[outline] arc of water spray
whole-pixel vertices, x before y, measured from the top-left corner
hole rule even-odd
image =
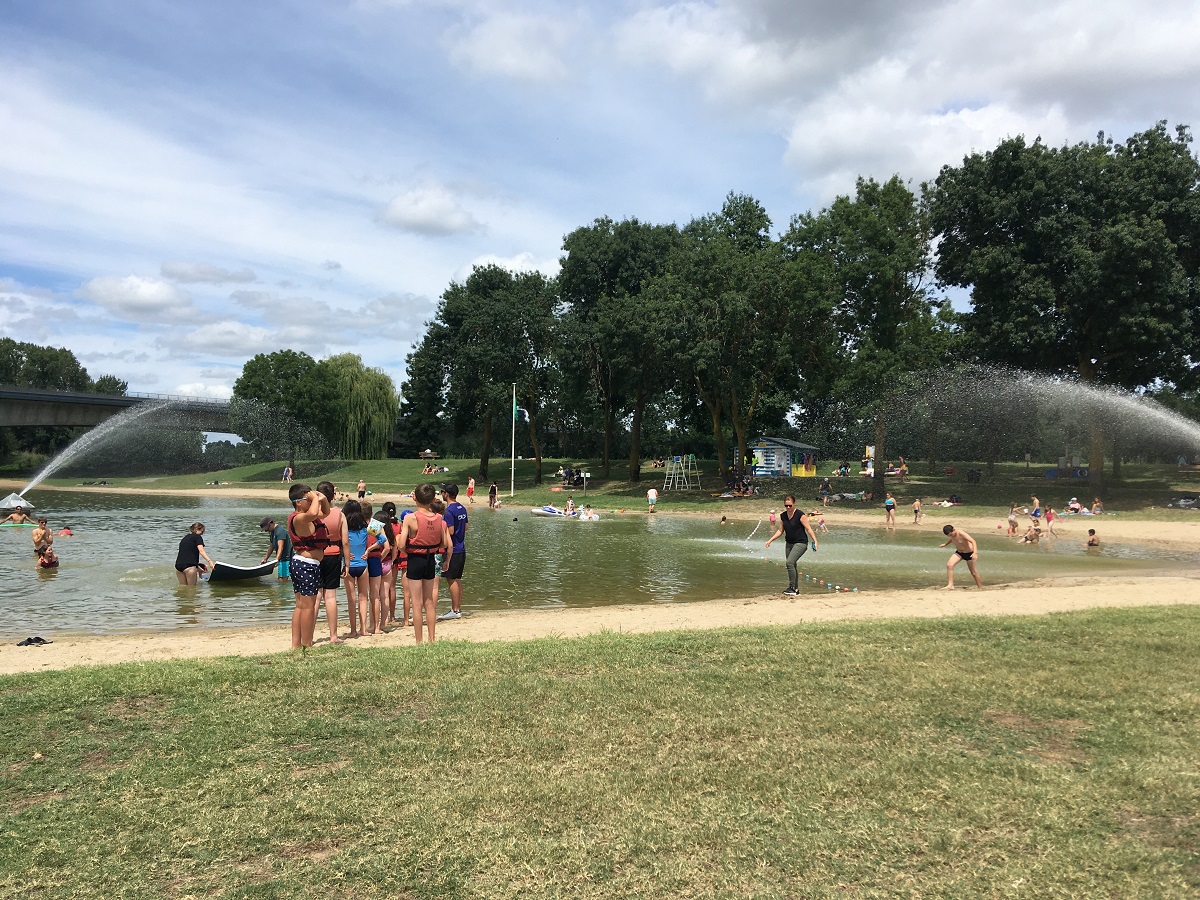
[[[81,455],[106,438],[113,432],[129,425],[142,417],[170,406],[177,401],[164,400],[162,401],[146,401],[131,407],[112,417],[89,431],[65,448],[48,462],[19,493],[23,496],[56,471]]]

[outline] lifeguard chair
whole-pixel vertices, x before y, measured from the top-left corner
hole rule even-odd
[[[667,463],[664,481],[663,490],[688,490],[700,488],[700,477],[696,467],[695,454],[689,454],[685,456],[673,456]]]

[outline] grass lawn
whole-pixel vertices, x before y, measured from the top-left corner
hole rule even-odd
[[[1200,891],[1200,607],[1175,607],[1020,618],[838,624],[476,645],[448,642],[422,648],[314,652],[302,655],[85,668],[0,679],[0,897],[573,897],[1195,897]]]

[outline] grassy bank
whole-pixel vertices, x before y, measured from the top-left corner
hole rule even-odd
[[[0,754],[3,766],[0,895],[28,897],[843,897],[847,896],[1190,897],[1200,885],[1200,608],[1179,607],[1013,619],[831,625],[538,641],[514,645],[440,644],[419,649],[344,652],[84,669],[0,681]]]
[[[928,502],[959,494],[965,514],[1006,512],[1010,502],[1026,503],[1036,493],[1046,505],[1062,509],[1072,495],[1089,504],[1093,495],[1087,481],[1044,478],[1047,465],[999,464],[992,477],[984,476],[978,485],[966,482],[966,472],[983,464],[959,462],[942,465],[935,474],[926,473],[924,465],[915,466],[911,480],[903,485],[890,478],[888,485],[903,506],[919,496]],[[386,497],[406,492],[422,481],[456,480],[464,490],[468,478],[477,472],[478,459],[438,460],[449,472],[423,477],[421,460],[299,462],[297,478],[312,485],[326,478],[349,492],[362,477],[373,491]],[[1103,493],[1109,512],[1134,513],[1149,519],[1192,521],[1200,512],[1164,509],[1166,503],[1182,494],[1200,492],[1200,473],[1167,465],[1126,464],[1122,480],[1109,483]],[[663,492],[659,509],[670,511],[761,514],[762,500],[779,504],[785,493],[793,493],[806,503],[814,504],[820,480],[792,478],[760,479],[761,495],[756,500],[718,499],[711,495],[722,490],[712,461],[701,461],[701,490]],[[113,486],[140,489],[233,491],[241,488],[276,489],[284,499],[286,486],[279,482],[283,463],[265,463],[194,475],[107,479]],[[641,483],[630,483],[622,477],[603,479],[598,463],[585,464],[594,475],[586,494],[577,489],[573,492],[577,502],[587,500],[602,508],[645,509],[645,491],[650,485],[662,489],[664,472],[644,466]],[[563,501],[565,495],[551,490],[559,460],[544,461],[545,483],[534,485],[534,462],[520,459],[516,464],[515,493],[510,502],[508,459],[493,461],[491,476],[498,481],[505,504],[518,507]],[[833,479],[834,490],[850,492],[870,488],[866,478]],[[80,484],[80,479],[51,478],[47,486],[68,487]],[[845,502],[848,508],[880,508],[883,498],[873,503]],[[487,483],[480,480],[477,487],[479,501],[486,499]],[[621,467],[613,467],[614,475],[623,475]]]

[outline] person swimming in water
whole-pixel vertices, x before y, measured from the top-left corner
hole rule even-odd
[[[13,512],[3,519],[0,524],[12,524],[17,525],[30,524],[34,521],[25,511],[23,506],[17,505]]]

